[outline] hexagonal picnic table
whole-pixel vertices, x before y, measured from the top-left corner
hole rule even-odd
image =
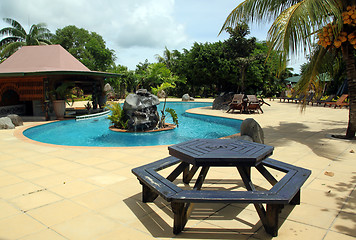
[[[159,195],[171,203],[172,210],[174,214],[174,224],[173,231],[176,235],[183,230],[186,223],[193,208],[193,204],[197,202],[226,203],[253,203],[264,227],[266,231],[273,236],[277,236],[278,232],[278,215],[285,204],[291,204],[295,205],[300,203],[300,188],[309,176],[311,171],[268,158],[273,152],[273,147],[262,144],[236,139],[195,139],[190,141],[174,145],[168,147],[171,157],[166,158],[131,170],[136,175],[143,187],[142,198],[143,202],[152,202]],[[224,191],[200,190],[210,168],[211,167],[236,167],[240,175],[245,186],[248,191]],[[262,191],[256,191],[255,187],[251,179],[251,167],[255,167],[266,179],[273,186],[270,190]],[[182,172],[184,183],[189,184],[195,174],[201,166],[201,170],[192,190],[184,190],[175,185],[173,182]],[[286,173],[286,175],[278,182],[266,168],[266,166]],[[158,171],[176,164],[179,164],[167,178],[162,177]],[[263,203],[267,205],[265,210]]]

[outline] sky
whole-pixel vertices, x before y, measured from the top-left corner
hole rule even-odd
[[[151,63],[156,62],[155,54],[163,55],[164,49],[175,50],[190,49],[194,42],[200,43],[222,41],[230,36],[225,33],[218,35],[223,24],[228,15],[242,0],[100,0],[0,0],[0,18],[9,17],[19,22],[28,32],[32,24],[45,23],[52,33],[69,25],[74,25],[79,28],[83,28],[91,32],[95,32],[102,36],[108,48],[114,50],[117,58],[116,64],[127,66],[130,70],[135,70],[138,63],[147,60]],[[261,41],[266,39],[270,24],[266,23],[259,26],[250,25],[250,37],[255,37]],[[289,66],[294,68],[294,72],[299,73],[300,65],[306,61],[303,57],[292,57]],[[0,20],[0,29],[8,25]]]

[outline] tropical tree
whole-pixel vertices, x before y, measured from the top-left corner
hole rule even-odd
[[[249,22],[260,22],[268,20],[274,20],[269,30],[267,39],[270,49],[276,50],[279,54],[279,63],[280,69],[284,69],[287,63],[287,59],[295,53],[300,54],[305,48],[308,52],[312,48],[313,40],[319,37],[319,46],[312,56],[310,67],[303,73],[299,90],[306,93],[313,84],[317,81],[321,68],[321,61],[328,52],[336,53],[341,51],[343,58],[345,62],[349,89],[349,122],[345,137],[350,139],[355,137],[356,129],[356,77],[355,56],[356,36],[356,13],[355,0],[249,0],[245,0],[232,11],[227,18],[223,26],[221,31],[230,26],[236,26],[240,21]]]
[[[42,23],[32,25],[28,34],[20,23],[13,19],[9,18],[3,18],[4,21],[11,26],[4,28],[0,30],[0,36],[5,36],[0,42],[0,58],[2,59],[8,57],[17,50],[23,46],[36,45],[50,45],[51,43],[50,39],[52,35],[47,27],[46,29],[46,24]]]
[[[116,58],[114,50],[112,50],[106,47],[106,43],[100,35],[94,32],[89,32],[88,30],[71,25],[65,27],[61,29],[57,29],[56,33],[53,37],[52,42],[58,44],[59,44],[91,70],[96,71],[106,71],[112,67]]]
[[[153,63],[148,65],[146,69],[141,69],[139,72],[137,69],[136,74],[137,78],[140,79],[139,86],[140,88],[151,89],[152,87],[155,88],[165,82],[169,83],[174,86],[176,82],[185,82],[177,76],[173,75],[171,71],[168,69],[164,63]]]
[[[156,58],[159,63],[163,63],[165,64],[167,68],[172,69],[170,68],[174,65],[174,61],[177,59],[178,55],[178,50],[170,51],[166,46],[165,49],[163,53],[163,56],[161,56],[158,54],[155,55]]]

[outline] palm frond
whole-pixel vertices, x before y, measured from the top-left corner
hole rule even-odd
[[[27,34],[20,31],[17,29],[11,27],[7,27],[0,30],[0,35],[2,36],[7,35],[16,36],[22,38],[24,38],[26,35]]]
[[[4,21],[9,24],[14,28],[23,33],[27,33],[26,32],[20,23],[13,19],[9,18],[3,18]]]
[[[298,93],[303,93],[306,97],[308,90],[314,90],[317,94],[319,90],[316,86],[318,86],[320,80],[319,76],[323,71],[323,69],[322,69],[325,64],[324,63],[326,59],[325,57],[327,53],[326,49],[320,46],[317,46],[311,57],[310,62],[310,63],[303,73],[300,80],[299,81],[295,88]],[[302,110],[304,110],[306,106],[305,100],[302,106]]]
[[[52,45],[52,42],[50,40],[44,39],[38,39],[40,45]]]
[[[227,27],[232,26],[230,27],[235,27],[237,23],[241,21],[249,23],[255,22],[268,21],[274,20],[278,15],[286,9],[295,4],[301,1],[299,0],[287,0],[289,1],[283,0],[245,0],[236,7],[228,16],[226,20],[221,29],[220,34]]]
[[[23,42],[14,42],[10,43],[6,45],[1,49],[0,56],[1,58],[6,57],[8,57],[21,47],[25,45],[25,43]]]
[[[268,38],[267,40],[270,45],[270,50],[274,50],[282,53],[280,62],[285,63],[286,59],[293,54],[301,54],[305,52],[311,52],[312,39],[313,33],[315,33],[327,23],[327,22],[332,20],[330,16],[336,16],[336,20],[341,12],[337,5],[335,5],[335,1],[331,0],[319,1],[321,0],[304,0],[288,8],[279,15],[273,23],[268,33]]]
[[[0,42],[0,47],[2,47],[7,44],[14,42],[17,42],[22,40],[21,38],[15,37],[5,37],[7,38],[3,38]]]

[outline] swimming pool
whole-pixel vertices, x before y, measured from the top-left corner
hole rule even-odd
[[[25,136],[33,140],[45,143],[69,146],[115,147],[144,146],[167,145],[175,144],[197,138],[217,138],[234,134],[240,132],[241,120],[230,119],[187,113],[185,111],[192,108],[211,106],[211,103],[202,103],[168,102],[166,107],[175,109],[178,115],[179,127],[173,130],[160,132],[144,133],[128,133],[114,132],[109,130],[110,122],[105,116],[98,118],[79,121],[71,120],[54,122],[30,128],[22,132]],[[162,108],[163,104],[158,105],[158,109]],[[166,122],[171,122],[171,118],[168,118]]]

